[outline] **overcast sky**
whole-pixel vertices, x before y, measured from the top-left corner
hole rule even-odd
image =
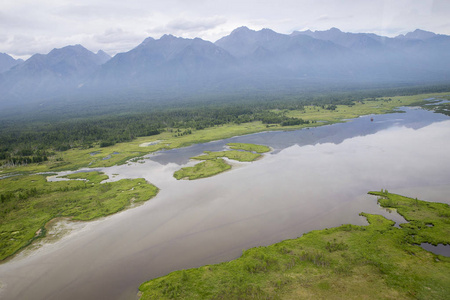
[[[52,49],[80,43],[90,50],[95,52],[101,49],[112,55],[132,49],[149,36],[157,38],[166,33],[188,38],[199,37],[213,42],[240,26],[246,26],[252,29],[270,28],[280,33],[290,33],[295,30],[326,30],[334,26],[346,32],[369,32],[389,36],[394,36],[412,31],[418,28],[438,33],[450,35],[450,0],[444,0],[159,0],[21,0],[2,0],[0,7],[0,52],[4,52],[16,57],[26,58],[35,53],[47,53]]]

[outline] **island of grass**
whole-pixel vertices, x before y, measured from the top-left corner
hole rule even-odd
[[[212,159],[206,160],[200,163],[199,163],[192,167],[186,167],[179,170],[174,173],[174,177],[179,180],[182,179],[187,179],[192,180],[202,178],[210,177],[223,172],[231,168],[231,166],[224,161],[224,160],[220,158],[215,158],[217,159]]]
[[[247,143],[228,143],[227,146],[234,150],[242,150],[259,153],[265,153],[270,151],[270,148],[266,146],[262,145],[251,144]]]
[[[250,152],[244,151],[230,150],[232,151],[221,151],[217,152],[205,151],[203,155],[192,157],[192,159],[201,160],[213,160],[217,158],[224,157],[226,157],[232,160],[234,160],[242,162],[250,162],[255,160],[261,157],[261,155],[257,153]]]
[[[45,175],[17,176],[3,179],[0,188],[0,199],[1,203],[0,216],[0,261],[16,253],[37,238],[45,236],[45,225],[51,220],[58,217],[70,217],[74,220],[90,220],[115,213],[129,206],[131,202],[140,202],[148,200],[157,194],[158,188],[142,179],[125,179],[115,182],[99,183],[109,177],[101,172],[88,172],[68,175],[63,177],[70,179],[83,179],[52,182],[47,182]]]
[[[186,167],[179,170],[174,173],[174,177],[179,180],[182,179],[187,179],[191,180],[213,176],[230,169],[232,167],[221,158],[226,157],[230,159],[242,162],[251,162],[261,157],[261,154],[248,151],[256,151],[251,149],[256,149],[263,152],[271,151],[269,147],[260,145],[237,143],[235,143],[235,149],[240,149],[241,151],[236,150],[218,151],[219,152],[205,151],[202,155],[190,158],[197,160],[203,160],[205,162],[199,163],[192,167]],[[226,144],[230,146],[231,144]]]
[[[450,258],[433,254],[424,250],[416,244],[422,242],[450,244],[450,209],[447,204],[427,202],[384,192],[370,192],[380,197],[380,206],[394,208],[409,222],[398,228],[394,227],[394,222],[381,216],[362,213],[369,223],[368,226],[345,225],[329,229],[313,231],[293,240],[288,240],[266,247],[259,247],[244,251],[242,257],[232,261],[193,269],[177,271],[165,276],[148,281],[140,286],[141,300],[148,299],[447,299],[450,294]]]

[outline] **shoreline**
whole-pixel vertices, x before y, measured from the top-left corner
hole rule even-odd
[[[271,127],[264,130],[252,132],[248,132],[242,135],[234,135],[234,137],[240,137],[249,135],[258,134],[265,132],[282,131],[287,131],[307,129],[320,126],[331,125],[335,123],[342,122],[347,122],[353,119],[347,119],[324,124],[325,123],[315,123],[314,126],[310,126],[311,124],[306,125],[294,126],[288,126],[287,128],[279,127]],[[205,142],[201,141],[194,141],[188,146],[190,146],[200,143],[205,143],[223,140],[229,138],[221,136],[217,139],[213,139]],[[30,243],[21,248],[11,256],[13,256],[20,252],[24,249],[28,247],[36,241],[34,240],[38,240],[42,237],[39,235],[33,238]],[[84,166],[81,168],[74,171],[82,169],[91,170],[95,170],[95,166]],[[154,145],[161,144],[161,140],[159,139],[156,141],[147,142]],[[156,152],[152,151],[136,157],[141,158],[145,156]],[[170,149],[176,149],[183,148],[184,144],[182,143],[176,147]],[[134,204],[130,201],[129,205],[125,209],[131,208]],[[45,237],[45,225],[40,228],[43,228],[42,232]],[[355,118],[365,117],[373,114],[367,115],[361,115]],[[91,154],[93,150],[91,148],[89,151],[89,156],[93,156]],[[383,113],[384,114],[394,112],[392,108],[390,111]],[[132,158],[129,159],[122,163],[124,164],[128,163]],[[58,172],[70,172],[65,169]],[[203,129],[206,130],[214,130],[214,128]],[[101,154],[100,150],[96,155]],[[5,258],[1,263],[9,258]],[[138,145],[141,147],[142,143]],[[49,222],[53,219],[51,219],[47,222]],[[130,143],[124,143],[127,144],[132,144]],[[419,95],[416,95],[417,98]],[[402,106],[398,106],[397,108]]]
[[[339,105],[336,111],[328,111],[323,109],[318,111],[313,110],[314,106],[310,107],[305,107],[304,111],[287,111],[288,116],[296,118],[304,118],[313,123],[291,126],[278,126],[265,125],[260,122],[242,123],[238,125],[230,123],[193,131],[190,135],[175,137],[167,131],[154,136],[137,138],[131,142],[121,143],[106,147],[95,147],[91,149],[71,149],[61,153],[63,160],[59,163],[54,162],[31,166],[21,166],[2,170],[3,175],[16,172],[27,173],[33,173],[49,171],[71,171],[86,168],[106,167],[125,164],[131,160],[163,150],[182,148],[196,144],[222,140],[234,137],[248,135],[265,132],[298,130],[345,122],[362,116],[395,113],[399,107],[428,103],[430,97],[442,97],[447,96],[448,92],[443,93],[431,93],[408,96],[395,96],[386,104],[384,97],[380,97],[375,100],[354,101],[354,106]],[[152,144],[143,148],[141,144]],[[103,159],[109,155],[109,159]]]
[[[183,251],[184,252],[189,252],[188,248],[179,247],[177,245],[181,246],[182,245],[178,243],[182,241],[178,240],[179,237],[184,237],[183,233],[184,234],[189,234],[189,240],[193,241],[188,243],[188,239],[184,239],[182,240],[187,242],[183,244],[185,245],[183,246],[193,245],[197,244],[198,245],[201,240],[195,240],[196,234],[199,232],[203,232],[201,227],[199,227],[200,222],[204,222],[210,220],[213,222],[213,220],[220,220],[221,217],[218,218],[213,216],[208,213],[209,214],[202,214],[211,210],[205,211],[205,205],[209,206],[214,205],[218,212],[217,216],[223,216],[225,217],[235,211],[236,215],[239,215],[241,211],[245,211],[244,207],[253,207],[255,208],[258,215],[260,215],[259,212],[263,214],[267,212],[267,214],[265,218],[261,219],[261,221],[265,224],[270,223],[271,221],[270,216],[274,214],[276,214],[276,209],[264,209],[265,205],[262,205],[266,203],[267,202],[263,201],[259,202],[260,205],[255,205],[259,203],[254,201],[256,201],[256,199],[251,198],[254,197],[248,194],[240,199],[235,196],[231,195],[230,199],[228,200],[228,198],[224,199],[221,198],[220,194],[216,195],[218,196],[214,198],[210,197],[213,195],[207,196],[206,196],[210,194],[206,193],[210,190],[207,190],[199,189],[205,192],[205,196],[201,196],[201,198],[194,198],[190,197],[195,194],[185,192],[187,191],[185,187],[189,188],[190,187],[192,188],[192,192],[194,192],[194,190],[200,190],[195,187],[201,187],[205,188],[208,183],[206,182],[201,183],[203,184],[183,184],[172,186],[176,189],[179,187],[180,192],[178,193],[180,196],[179,201],[175,202],[170,201],[170,198],[174,198],[171,196],[172,197],[167,197],[168,194],[164,193],[161,194],[162,198],[155,199],[158,205],[154,205],[154,203],[147,203],[146,207],[148,208],[146,209],[142,209],[134,210],[133,209],[134,213],[127,214],[127,216],[141,215],[143,220],[139,220],[140,224],[145,224],[142,228],[142,237],[147,237],[149,238],[140,239],[139,241],[135,239],[134,238],[134,242],[138,242],[139,246],[141,244],[141,240],[143,244],[144,240],[145,239],[150,239],[150,234],[155,237],[153,233],[154,230],[156,235],[157,233],[157,236],[165,237],[170,237],[166,234],[171,232],[171,230],[167,228],[170,228],[174,226],[178,226],[174,223],[181,222],[181,219],[179,218],[184,216],[185,220],[193,223],[187,223],[186,225],[182,225],[178,234],[174,232],[172,238],[178,238],[177,239],[177,244],[173,244],[170,240],[172,239],[168,238],[167,238],[167,242],[166,247],[164,246],[159,247],[153,251],[154,248],[152,247],[138,249],[138,248],[134,249],[137,251],[132,251],[128,252],[128,249],[124,252],[123,258],[122,258],[124,263],[128,261],[128,264],[133,264],[133,259],[130,255],[134,253],[132,252],[139,253],[145,253],[142,258],[144,259],[144,261],[140,261],[139,265],[143,264],[147,266],[146,268],[150,267],[150,268],[154,269],[156,267],[155,263],[159,263],[157,261],[161,262],[162,266],[170,262],[169,260],[164,260],[161,254],[164,252],[173,251],[170,249],[175,248],[184,249]],[[106,248],[102,249],[101,245],[108,245],[112,246],[119,242],[121,236],[129,236],[123,240],[125,241],[128,240],[133,241],[133,237],[136,237],[137,232],[133,229],[134,228],[138,229],[135,226],[132,228],[129,226],[125,228],[123,228],[124,225],[126,226],[127,221],[123,224],[119,224],[126,220],[131,221],[130,218],[123,216],[124,217],[120,217],[114,221],[116,229],[112,232],[110,233],[114,235],[114,240],[109,239],[107,244],[103,243],[106,242],[106,237],[104,240],[103,235],[104,237],[107,232],[108,228],[111,229],[107,224],[101,226],[101,227],[105,227],[103,232],[100,237],[98,234],[90,233],[89,236],[92,236],[92,239],[88,239],[86,240],[91,240],[91,245],[93,245],[97,248],[101,247],[100,248],[98,254],[95,250],[93,253],[97,253],[97,255],[90,255],[93,257],[90,257],[88,261],[93,261],[89,263],[91,264],[83,265],[89,269],[89,266],[94,262],[98,260],[101,260],[105,257],[103,256],[96,257],[101,253],[105,253],[106,256],[106,254],[105,250],[109,250]],[[215,184],[213,185],[216,185],[220,183],[221,182],[227,182],[227,178],[229,183],[234,182],[238,184],[239,185],[244,185],[243,189],[250,190],[251,190],[252,185],[251,184],[252,180],[248,183],[244,182],[242,179],[248,178],[250,179],[248,176],[246,178],[245,174],[263,174],[257,170],[262,170],[263,169],[257,167],[261,165],[261,164],[257,163],[259,164],[254,164],[253,167],[248,168],[243,168],[241,172],[237,172],[236,176],[235,174],[228,174],[224,176],[222,177],[224,178],[216,178],[216,180],[212,179],[207,181]],[[119,171],[121,170],[125,171],[126,167],[122,169],[120,167],[116,170],[111,170],[108,174],[116,172],[125,175],[132,175],[133,170],[135,170],[136,174],[145,174],[141,172],[149,168],[147,167],[150,166],[156,165],[152,163],[148,165],[143,165],[133,164],[133,166],[129,167],[128,168],[129,171],[123,173]],[[86,253],[81,249],[82,248],[78,249],[78,245],[76,245],[80,240],[76,239],[75,238],[73,243],[71,243],[72,246],[66,248],[62,253],[66,254],[68,253],[70,254],[72,250],[74,255],[78,250],[80,251],[77,255],[80,261],[80,262],[87,253]],[[271,231],[264,231],[268,234],[265,235],[271,236],[278,240],[281,240],[286,238],[287,236],[282,234],[278,234],[283,232],[281,228],[280,230],[276,230],[273,232],[279,232],[276,234],[270,234]],[[166,212],[168,213],[167,218],[165,218],[160,222],[154,223],[150,223],[146,220],[159,218],[159,214],[160,216],[162,211]],[[315,146],[318,147],[323,148],[325,156],[327,148],[342,148],[341,144],[339,143],[338,143],[334,145],[330,144],[322,144],[322,146]],[[286,208],[286,213],[291,213],[296,212],[293,208],[289,207],[289,201],[287,201],[284,205],[283,202],[277,203],[273,203],[279,208],[280,204]],[[232,217],[226,219],[230,221],[223,222],[223,224],[230,224],[230,229],[231,228],[239,229],[238,228],[240,223],[234,223],[235,219],[236,218]],[[292,155],[294,150],[298,149],[300,147],[292,147],[292,149],[287,151],[283,151],[282,156],[286,157],[286,161],[288,160],[291,155]],[[8,280],[8,284],[11,283],[10,288],[13,288],[13,282],[15,283],[17,287],[21,286],[25,289],[24,281],[21,280],[16,283],[13,281],[9,282]],[[301,179],[301,177],[299,177],[300,182],[304,181],[305,188],[309,189],[314,187],[310,185],[309,185],[307,181],[306,182]],[[171,211],[173,211],[170,207],[175,208],[175,206],[179,208],[180,212],[178,215],[178,213],[172,214]],[[30,262],[39,263],[37,262],[41,259],[37,257],[34,259],[25,261],[23,264]],[[356,142],[360,139],[369,139],[373,140],[372,135],[370,135],[366,137],[356,138],[354,142]],[[237,205],[233,210],[233,208],[227,209],[227,207],[226,203],[232,204],[233,203]],[[192,257],[188,260],[191,261],[194,259],[193,261],[198,261],[195,258],[197,254],[195,254],[198,252],[192,253]],[[52,261],[53,254],[49,254],[51,255],[46,255],[46,257],[49,263]],[[303,155],[297,159],[300,159],[299,165],[303,165],[304,164],[300,162],[304,159],[309,159]],[[214,231],[214,235],[218,237],[218,240],[221,233],[221,231]],[[242,178],[239,182],[236,182],[236,180],[232,181],[232,177]],[[41,285],[44,284],[42,288],[44,290],[47,285],[45,284],[45,280],[41,280]],[[356,124],[351,128],[356,128],[357,124],[366,123],[364,120],[361,122],[355,122]],[[315,174],[307,174],[306,172],[305,176],[306,175],[305,179],[309,178]],[[92,254],[93,247],[89,247],[91,248],[86,248],[86,251],[88,251]],[[272,159],[268,162],[273,161],[275,163],[270,165],[267,166],[270,166],[277,167],[275,166],[280,164],[277,164]],[[88,275],[88,273],[87,272],[83,272],[78,276],[77,277]],[[291,206],[296,204],[298,200],[292,199],[292,201]],[[125,284],[127,284],[123,281],[127,281],[129,279],[123,278],[122,279],[118,279]],[[279,214],[278,215],[279,217],[283,217],[284,213],[280,210]],[[252,218],[249,219],[247,218],[244,219],[245,215],[242,215],[242,220],[246,220],[245,222],[248,220],[252,220]],[[352,145],[352,141],[350,140],[351,141],[344,142],[344,144],[351,145]],[[71,258],[65,255],[64,256],[66,257],[60,256],[61,259],[66,259]],[[212,185],[211,190],[212,191],[217,191],[218,185],[215,189]],[[332,210],[333,213],[340,212],[344,211],[342,210]],[[140,280],[141,283],[150,277],[145,277]],[[245,170],[248,170],[255,169],[254,167],[256,167],[256,168],[255,172],[249,172]],[[98,246],[96,246],[95,245],[94,241],[98,238]],[[223,230],[223,234],[225,237],[228,230]],[[8,271],[5,268],[2,270],[7,272],[3,275],[7,276]],[[284,175],[281,174],[281,175],[278,182],[282,180]],[[202,233],[202,237],[208,237],[207,233],[205,234]],[[273,168],[275,169],[269,168],[269,170],[273,170],[275,172],[279,169]],[[362,210],[358,209],[358,210],[357,214],[361,211],[369,212],[366,210]],[[244,247],[240,246],[237,248],[241,249],[245,249],[248,247]],[[269,180],[273,180],[273,178],[266,176],[268,181]],[[373,170],[372,175],[376,175],[376,170]],[[249,217],[251,217],[256,214],[254,213],[250,213]],[[292,137],[291,136],[291,135],[287,133],[286,138]],[[308,153],[308,149],[305,150],[307,151],[303,151],[300,153]],[[154,172],[151,174],[158,176],[158,173]],[[283,194],[287,196],[288,196],[290,192],[287,192]],[[298,212],[294,214],[296,215],[296,218],[299,218]],[[239,188],[239,186],[234,186],[237,187],[232,189],[236,192],[236,188]],[[298,174],[293,169],[292,174]],[[298,195],[302,195],[304,188],[301,188],[302,192]],[[258,179],[259,182],[259,177],[257,177],[253,176],[252,178]],[[145,177],[149,180],[152,181],[151,177]],[[45,290],[51,291],[50,286]],[[348,125],[347,125],[343,127],[338,127],[341,128],[347,128]],[[66,264],[66,262],[63,261],[57,263],[61,263]],[[170,257],[171,256],[165,254],[166,258]],[[294,235],[290,234],[290,236],[297,236],[294,232]],[[110,271],[114,270],[114,267],[111,267]],[[326,218],[329,219],[334,215],[329,215],[331,216]],[[208,256],[207,250],[204,255]],[[164,210],[157,210],[158,207],[162,209]],[[256,225],[258,221],[254,221],[255,225]],[[152,226],[154,225],[158,225],[160,224],[162,226]],[[59,252],[55,252],[55,254],[58,254],[61,252],[57,251]],[[17,264],[14,264],[14,268],[16,268]],[[167,175],[170,171],[165,173],[163,173]],[[387,187],[391,190],[392,188],[389,186]],[[275,195],[278,193],[273,193],[271,195]],[[68,261],[67,264],[68,267],[70,264]],[[264,137],[260,137],[262,138],[257,138],[260,139],[264,139]],[[312,147],[303,147],[306,148],[311,148],[312,150]],[[258,185],[253,185],[253,188],[257,186]],[[351,223],[356,224],[360,224],[358,223],[353,223],[353,220]],[[103,274],[108,277],[109,275],[107,274]],[[324,130],[328,132],[328,128]],[[361,207],[357,205],[353,207]],[[166,222],[170,221],[173,223],[168,223]],[[253,232],[249,232],[249,234],[253,234]],[[237,254],[241,254],[239,250]],[[111,260],[111,265],[112,263],[113,265],[113,260]],[[232,200],[233,202],[229,202],[227,201]],[[54,265],[55,269],[58,266]],[[163,268],[168,269],[168,266]],[[191,199],[198,199],[196,200],[189,200]],[[2,277],[6,280],[8,278]],[[282,190],[286,190],[283,187]],[[366,191],[370,189],[364,189]],[[292,228],[292,225],[288,227]],[[257,227],[255,227],[255,230],[257,230]],[[113,241],[117,239],[117,242]],[[113,259],[113,257],[110,257],[110,259]],[[135,264],[138,261],[134,261]],[[106,266],[105,264],[105,269],[103,270],[106,270]],[[31,291],[31,288],[27,290]],[[279,219],[278,217],[274,220]],[[178,217],[176,218],[174,220],[174,217]],[[144,249],[148,249],[146,250],[144,252]],[[173,167],[171,168],[168,169],[173,169]],[[242,224],[246,224],[247,223],[242,223]],[[237,224],[235,225],[231,225],[232,224]],[[165,231],[160,231],[160,230],[164,230]],[[126,245],[125,248],[128,248]],[[86,275],[81,275],[81,274],[85,274]],[[188,151],[188,153],[192,153],[190,152]],[[165,176],[163,177],[167,177],[169,176]],[[386,185],[382,185],[380,186],[384,186]],[[285,198],[283,197],[281,196],[281,198]],[[238,208],[237,212],[236,208]],[[348,220],[347,218],[347,222],[349,222]],[[329,227],[331,226],[327,226],[325,227]],[[132,246],[130,243],[130,247]],[[396,117],[392,118],[395,119]],[[273,157],[272,158],[275,158],[275,156]],[[164,180],[160,181],[163,182]],[[199,206],[196,208],[194,207]],[[221,208],[219,207],[224,206]],[[276,223],[272,224],[275,225]],[[298,230],[295,231],[299,232]],[[141,271],[138,272],[142,272],[142,269]],[[219,226],[221,222],[220,221]],[[166,240],[166,238],[163,239]],[[116,250],[119,251],[119,249]],[[340,126],[342,125],[337,125]],[[413,129],[409,130],[410,131]],[[140,176],[142,175],[137,175]],[[164,187],[166,186],[161,186]],[[279,201],[274,201],[277,202]],[[324,204],[326,203],[325,201]],[[257,210],[259,209],[260,211]],[[155,213],[150,213],[153,212]],[[357,217],[360,218],[362,217]],[[187,253],[185,254],[188,255]],[[38,282],[40,281],[35,281]],[[101,282],[103,281],[98,281]]]

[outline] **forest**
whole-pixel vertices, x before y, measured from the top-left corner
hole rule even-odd
[[[353,105],[355,101],[369,101],[381,96],[387,97],[391,96],[406,95],[428,92],[439,92],[449,90],[449,86],[445,85],[437,86],[411,87],[378,90],[352,91],[318,94],[281,95],[277,97],[248,98],[244,96],[231,99],[213,100],[207,101],[203,99],[196,101],[150,105],[137,104],[131,101],[127,106],[121,106],[121,111],[114,111],[114,106],[88,114],[85,107],[80,107],[79,111],[67,111],[63,113],[43,114],[29,112],[12,116],[0,116],[0,165],[16,165],[41,162],[45,161],[56,152],[75,148],[86,149],[96,146],[105,147],[122,142],[128,142],[138,137],[156,135],[165,131],[173,132],[177,136],[190,134],[192,130],[199,130],[223,124],[237,124],[260,121],[264,124],[277,124],[281,126],[291,126],[305,124],[309,122],[299,118],[288,117],[285,112],[291,110],[302,110],[306,105],[319,107],[323,109],[334,110],[337,105]]]

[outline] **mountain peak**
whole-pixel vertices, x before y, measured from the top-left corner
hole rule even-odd
[[[55,48],[48,53],[50,55],[52,55],[62,53],[70,53],[77,52],[75,53],[84,52],[90,52],[90,51],[86,49],[86,48],[79,44],[75,44],[77,45],[70,45],[60,48]]]
[[[436,34],[432,32],[419,29],[416,29],[416,30],[412,32],[408,32],[407,34],[397,36],[397,38],[406,39],[413,39],[424,40],[432,38],[436,36]]]
[[[170,40],[179,39],[171,34],[165,34],[159,39],[162,40]]]
[[[111,56],[102,50],[99,50],[96,54],[96,55],[99,59],[101,64],[102,64],[109,60],[110,58],[111,60]]]
[[[245,26],[240,26],[242,27],[239,27],[233,30],[230,35],[240,34],[254,31]]]
[[[5,53],[0,53],[0,73],[6,71],[10,69],[16,65],[21,63],[24,61],[22,60],[16,60],[12,57],[9,55]]]
[[[140,45],[146,45],[154,41],[155,41],[155,39],[151,37],[147,37]]]
[[[339,29],[335,27],[333,27],[328,30],[330,32],[336,33],[340,33],[343,32]]]

